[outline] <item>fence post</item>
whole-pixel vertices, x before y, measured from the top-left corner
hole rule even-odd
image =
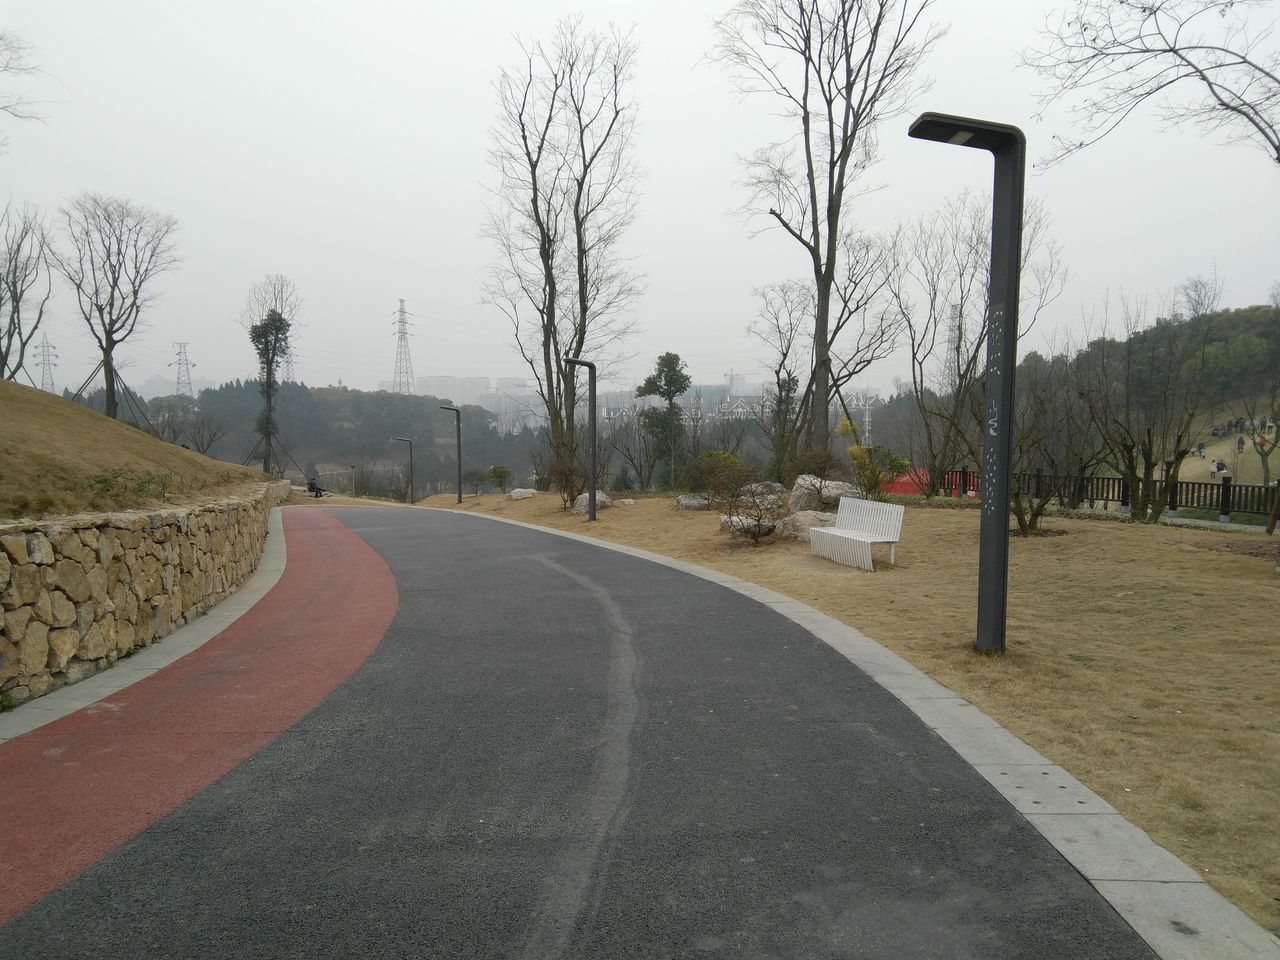
[[[1120,497],[1118,512],[1124,514],[1130,513],[1130,486],[1127,477],[1121,478]]]
[[[1232,477],[1223,475],[1222,480],[1220,500],[1219,508],[1220,512],[1219,521],[1223,523],[1230,522],[1231,504],[1231,489]]]
[[[1168,494],[1167,505],[1168,514],[1176,518],[1179,504],[1178,497],[1177,483],[1171,480],[1172,468],[1172,461],[1165,461],[1165,480]]]

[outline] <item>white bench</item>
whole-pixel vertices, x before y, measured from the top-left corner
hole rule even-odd
[[[841,497],[835,525],[831,527],[812,527],[809,532],[812,553],[839,563],[856,566],[870,571],[874,571],[871,550],[872,543],[888,543],[890,564],[894,565],[894,549],[899,538],[905,507],[899,504],[882,503],[849,497]]]

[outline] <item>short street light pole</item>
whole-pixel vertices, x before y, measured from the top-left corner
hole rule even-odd
[[[409,485],[408,502],[411,504],[415,502],[414,493],[414,472],[413,449],[413,439],[400,437],[395,439],[399,442],[406,442],[409,446]]]
[[[589,422],[590,464],[588,502],[588,522],[596,521],[597,498],[596,493],[597,486],[596,431],[596,367],[594,363],[577,359],[567,358],[565,363],[586,368],[588,372],[589,392]]]
[[[439,409],[451,411],[455,414],[456,432],[457,487],[457,503],[462,504],[462,447],[460,417],[460,411],[457,407],[441,405]]]
[[[1025,168],[1025,136],[1016,126],[927,112],[916,119],[909,129],[909,137],[986,150],[994,157],[993,210],[984,411],[978,611],[976,649],[984,653],[1004,653],[1005,646],[1008,558],[1009,488],[1012,443],[1012,413],[1018,337],[1018,316]]]
[[[356,465],[350,465],[352,480],[352,492],[351,497],[356,498]]]

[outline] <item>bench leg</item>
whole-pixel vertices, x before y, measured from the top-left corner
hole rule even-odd
[[[889,544],[890,558],[890,562],[891,566],[896,566],[894,557],[895,553],[895,544],[891,543]]]

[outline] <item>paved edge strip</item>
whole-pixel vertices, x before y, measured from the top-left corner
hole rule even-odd
[[[464,517],[510,524],[600,547],[666,566],[720,585],[760,602],[813,633],[894,695],[989,782],[1101,895],[1162,960],[1280,960],[1280,940],[1209,886],[1198,873],[1121,816],[1109,803],[950,689],[852,627],[786,595],[735,576],[659,554],[583,535],[502,517],[444,508],[430,508]]]
[[[269,512],[266,538],[256,568],[238,589],[193,621],[125,658],[117,661],[115,665],[76,684],[67,685],[0,716],[0,743],[40,728],[84,707],[92,705],[125,689],[201,647],[244,615],[275,586],[283,574],[288,559],[281,509],[278,505]]]

